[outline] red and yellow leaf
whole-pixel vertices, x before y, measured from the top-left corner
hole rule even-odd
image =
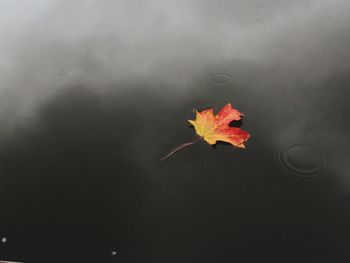
[[[194,127],[197,134],[210,144],[212,145],[219,141],[227,142],[237,147],[245,148],[244,144],[250,136],[248,132],[236,127],[230,127],[229,123],[233,121],[237,121],[241,119],[242,115],[238,110],[232,107],[231,103],[229,103],[221,109],[218,114],[214,115],[212,108],[205,110],[200,112],[196,111],[196,120],[188,120]]]

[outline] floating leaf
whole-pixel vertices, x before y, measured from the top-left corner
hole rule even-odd
[[[212,145],[219,141],[227,142],[237,147],[245,148],[244,143],[250,137],[249,133],[239,128],[229,126],[230,122],[240,120],[242,115],[240,112],[232,107],[231,103],[229,103],[223,107],[217,115],[214,115],[212,108],[205,110],[200,112],[196,111],[196,120],[188,120],[194,127],[197,134],[210,144]]]
[[[163,160],[182,149],[193,144],[198,141],[203,139],[211,145],[215,145],[217,141],[221,141],[229,143],[237,147],[241,148],[245,148],[244,143],[249,139],[250,135],[249,133],[237,127],[230,127],[229,124],[233,121],[240,121],[243,115],[236,108],[235,110],[232,106],[230,102],[221,109],[217,115],[214,115],[213,109],[211,108],[200,112],[196,111],[196,120],[187,120],[194,126],[196,133],[200,136],[192,141],[181,145],[172,150],[172,151],[159,160]]]

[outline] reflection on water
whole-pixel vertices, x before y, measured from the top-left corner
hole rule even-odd
[[[340,186],[348,188],[339,178],[348,177],[349,165],[349,77],[349,13],[345,1],[221,1],[124,1],[23,1],[20,6],[8,1],[0,1],[0,30],[2,34],[0,45],[0,231],[4,236],[0,248],[0,257],[27,262],[143,262],[147,263],[182,262],[328,262],[337,263],[350,262],[349,195],[340,190]],[[186,121],[193,117],[192,109],[219,108],[229,102],[244,113],[244,128],[253,135],[243,151],[220,143],[214,148],[206,143],[199,143],[165,162],[159,162],[159,158],[174,146],[190,140],[195,134]],[[243,123],[237,122],[230,125],[238,127]],[[336,170],[327,163],[336,163]]]

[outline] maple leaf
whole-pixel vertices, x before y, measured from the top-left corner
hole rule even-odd
[[[200,112],[196,111],[196,120],[188,120],[194,127],[197,134],[210,144],[212,145],[219,141],[227,142],[237,147],[241,148],[245,148],[244,143],[250,137],[249,133],[239,128],[235,127],[230,127],[229,123],[233,121],[237,121],[241,119],[242,115],[238,110],[232,107],[230,102],[221,109],[217,115],[214,115],[212,108],[205,110]]]
[[[239,128],[235,127],[230,127],[229,124],[233,121],[238,121],[242,119],[243,114],[236,109],[232,107],[231,103],[228,103],[221,109],[217,115],[214,115],[213,109],[211,108],[200,112],[196,111],[196,120],[187,120],[194,126],[196,133],[200,136],[192,141],[181,145],[172,150],[172,151],[159,160],[163,160],[180,150],[195,143],[196,142],[203,139],[211,145],[215,145],[217,141],[221,141],[229,143],[237,147],[241,148],[245,148],[244,143],[249,139],[250,135],[249,133]]]

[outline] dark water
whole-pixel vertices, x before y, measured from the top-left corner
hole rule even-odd
[[[29,117],[13,121],[18,118],[10,109],[23,107],[15,98],[27,96],[26,89],[3,92],[9,102],[12,97],[17,104],[3,108],[2,119],[5,127],[1,134],[0,161],[0,259],[30,262],[288,262],[350,262],[349,244],[350,240],[349,125],[350,68],[347,61],[350,57],[346,26],[340,20],[335,42],[329,30],[319,51],[298,52],[298,45],[289,44],[296,50],[289,50],[287,42],[282,50],[288,54],[280,60],[220,58],[210,62],[193,61],[194,69],[184,61],[186,72],[177,69],[181,62],[168,59],[167,63],[152,67],[142,76],[125,74],[124,78],[113,80],[108,74],[97,70],[105,64],[83,60],[81,65],[87,65],[86,74],[71,81],[65,81],[75,72],[69,69],[57,70],[57,79],[48,76],[43,88],[57,85],[55,92],[34,102],[36,111]],[[214,148],[202,141],[197,143],[162,162],[158,160],[172,148],[192,139],[196,135],[186,120],[194,118],[194,109],[213,107],[216,112],[228,102],[245,114],[242,127],[251,134],[244,150],[220,143]],[[341,59],[329,64],[326,73],[319,74],[319,56],[322,52],[325,61]],[[299,64],[294,59],[293,51],[303,58],[311,56],[311,61]],[[78,56],[90,58],[90,53],[72,53]],[[32,89],[36,85],[36,81],[27,83]],[[99,81],[107,76],[109,81]],[[301,35],[301,42],[308,37]],[[37,90],[34,97],[39,97]]]

